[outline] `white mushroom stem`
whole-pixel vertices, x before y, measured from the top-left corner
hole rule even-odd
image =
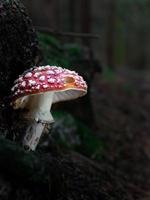
[[[27,97],[29,99],[24,99],[25,101],[25,103],[24,107],[26,110],[24,117],[29,120],[31,119],[31,121],[28,127],[27,127],[25,135],[23,139],[23,146],[34,151],[35,150],[41,136],[46,123],[50,123],[54,122],[53,118],[50,112],[51,107],[54,93],[52,92],[46,92],[48,93],[37,94],[39,95],[34,95]]]

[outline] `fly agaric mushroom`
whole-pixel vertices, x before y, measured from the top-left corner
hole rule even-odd
[[[50,112],[51,107],[53,103],[74,99],[84,95],[87,93],[87,85],[83,78],[73,71],[59,67],[53,66],[41,66],[39,67],[35,67],[25,72],[15,81],[14,86],[11,90],[12,90],[12,101],[11,103],[14,109],[23,109],[23,115],[24,119],[26,119],[30,122],[26,130],[25,135],[23,139],[23,146],[31,150],[35,150],[43,131],[45,124],[54,122],[53,118]]]

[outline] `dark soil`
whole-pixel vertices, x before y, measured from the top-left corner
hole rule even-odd
[[[38,152],[34,153],[27,153],[17,145],[17,146],[13,143],[4,139],[0,139],[0,162],[1,160],[0,169],[1,173],[0,178],[0,199],[5,199],[28,200],[30,199],[45,200],[51,199],[56,200],[101,200],[110,200],[117,199],[115,200],[126,199],[132,199],[126,188],[125,189],[121,181],[116,175],[114,170],[109,166],[101,164],[99,165],[85,157],[78,154],[74,152],[63,152],[53,144],[51,142],[49,147],[43,151]]]

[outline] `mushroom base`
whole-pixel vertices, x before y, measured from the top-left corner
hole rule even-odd
[[[35,121],[33,121],[28,127],[26,130],[26,133],[24,139],[23,137],[23,142],[22,142],[24,147],[26,150],[30,150],[34,151],[36,148],[39,142],[41,136],[44,129],[45,125],[44,123],[40,123],[39,121],[39,123]]]

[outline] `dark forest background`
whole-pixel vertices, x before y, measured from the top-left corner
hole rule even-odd
[[[28,13],[26,20],[28,23],[17,25],[22,32],[23,43],[19,43],[26,49],[31,49],[26,54],[17,49],[17,53],[22,60],[13,59],[13,71],[9,63],[8,54],[0,54],[6,56],[8,71],[4,70],[8,77],[8,84],[1,94],[0,109],[2,138],[0,138],[1,147],[0,151],[1,169],[4,174],[0,180],[0,195],[2,199],[9,199],[14,198],[20,200],[38,199],[79,200],[103,200],[107,199],[114,200],[118,199],[135,200],[150,200],[150,68],[150,37],[150,0],[41,0],[21,0],[26,8],[22,12]],[[5,141],[4,136],[15,131],[10,124],[16,124],[15,113],[8,124],[8,118],[11,108],[3,109],[8,100],[10,86],[14,79],[26,69],[34,65],[49,65],[61,66],[79,72],[88,83],[88,94],[81,99],[57,104],[52,107],[55,123],[52,129],[46,129],[44,134],[37,149],[36,153],[27,153],[13,142]],[[5,88],[5,81],[0,80],[1,88]],[[6,170],[5,165],[12,166],[11,170]],[[1,5],[0,8],[0,19],[8,15],[1,15]],[[26,30],[30,37],[24,37]],[[5,38],[2,30],[0,37]],[[15,158],[13,163],[11,156]],[[16,44],[14,49],[19,48]],[[27,45],[32,41],[31,46]],[[17,23],[12,19],[12,23]],[[12,31],[7,35],[12,35]],[[18,62],[22,67],[18,67]],[[1,66],[5,65],[3,61]]]
[[[93,34],[93,38],[97,36],[97,39],[88,39],[77,37],[70,38],[66,37],[63,37],[63,41],[67,41],[76,42],[80,44],[89,44],[94,52],[96,58],[100,60],[105,66],[109,67],[113,67],[118,66],[119,68],[126,67],[133,69],[134,68],[140,68],[138,69],[148,68],[149,64],[149,25],[149,9],[150,5],[148,0],[127,0],[129,1],[121,0],[107,0],[103,1],[93,0],[95,1],[87,0],[79,0],[75,1],[65,0],[66,1],[60,0],[55,1],[53,0],[45,1],[39,0],[38,2],[34,0],[30,1],[26,0],[24,2],[27,7],[31,17],[32,17],[35,26],[42,26],[49,28],[54,31],[62,32],[66,32],[89,33]]]

